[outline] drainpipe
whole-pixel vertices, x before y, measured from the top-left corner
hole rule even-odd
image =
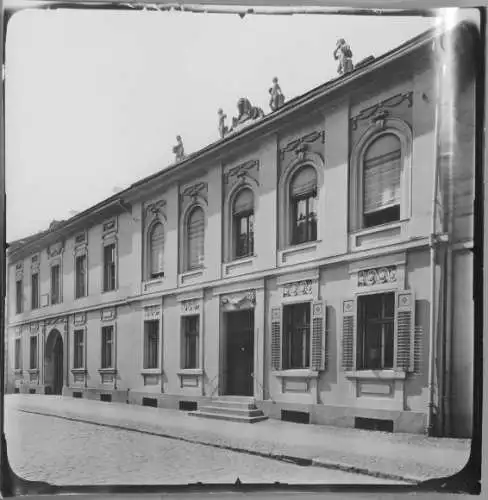
[[[439,56],[440,50],[443,50],[439,47],[440,41],[438,38],[435,42],[435,50],[438,60],[438,68],[436,78],[435,110],[434,129],[434,159],[433,180],[430,240],[429,244],[430,250],[430,304],[429,327],[429,353],[428,376],[428,398],[427,431],[428,435],[432,435],[434,415],[436,385],[434,381],[435,375],[436,352],[437,340],[436,309],[436,269],[437,245],[436,224],[438,199],[437,194],[438,189],[440,126],[441,88],[441,81],[443,74],[443,60]]]

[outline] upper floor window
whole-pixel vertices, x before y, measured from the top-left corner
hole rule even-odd
[[[39,274],[34,272],[31,276],[31,307],[33,310],[39,308]]]
[[[290,203],[292,223],[292,244],[298,244],[317,240],[317,174],[315,168],[311,166],[304,166],[297,171],[291,179],[290,188]]]
[[[60,294],[60,268],[59,264],[51,265],[51,304],[59,304],[61,299]]]
[[[87,294],[86,286],[87,270],[87,262],[86,255],[77,255],[75,263],[75,297],[78,298],[85,297]]]
[[[234,258],[240,258],[245,257],[253,254],[254,250],[254,197],[251,189],[247,188],[240,191],[234,201],[232,209],[233,214],[234,240]]]
[[[400,194],[401,172],[401,144],[399,139],[395,134],[387,133],[376,138],[367,148],[363,157],[363,227],[367,228],[400,220],[400,204],[401,198]]]
[[[116,286],[116,270],[115,247],[115,242],[104,246],[103,275],[103,291],[108,291],[115,290]]]
[[[187,265],[188,270],[197,269],[203,267],[204,261],[204,247],[205,225],[205,215],[203,209],[198,206],[193,209],[189,215],[187,225],[187,236],[188,240],[187,247],[187,256],[188,260]]]
[[[16,313],[19,314],[23,312],[23,281],[24,280],[20,279],[16,281]]]
[[[164,227],[162,223],[159,222],[154,224],[150,232],[149,241],[150,278],[155,278],[164,276]]]

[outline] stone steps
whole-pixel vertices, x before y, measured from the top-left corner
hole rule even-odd
[[[222,396],[212,401],[206,405],[202,406],[196,411],[189,412],[189,415],[194,416],[239,422],[249,423],[253,423],[265,420],[269,418],[264,415],[262,411],[257,408],[254,398],[243,396]]]

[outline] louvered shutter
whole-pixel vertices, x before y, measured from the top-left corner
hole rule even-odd
[[[200,207],[196,207],[190,215],[188,222],[188,265],[189,269],[197,268],[202,266],[204,262],[204,241],[205,219],[204,212]]]
[[[291,197],[299,197],[315,191],[317,187],[317,174],[315,168],[311,166],[305,166],[298,170],[298,171],[293,178],[291,184]]]
[[[254,198],[252,190],[247,188],[240,191],[239,195],[235,199],[233,209],[233,214],[236,215],[243,213],[249,212],[253,211],[254,203]]]
[[[364,159],[364,169],[363,173],[364,177],[364,213],[367,214],[400,204],[401,149],[400,140],[394,134],[386,134],[374,141],[367,150]]]
[[[314,371],[322,371],[326,369],[327,355],[326,346],[327,348],[326,339],[326,302],[319,300],[311,303],[312,310],[311,335],[311,369]]]
[[[395,307],[396,311],[396,330],[395,335],[397,346],[396,365],[397,369],[412,372],[414,369],[414,347],[415,325],[414,310],[415,312],[415,298],[413,292],[407,290],[396,292],[396,302]]]
[[[160,274],[164,272],[164,266],[163,262],[164,252],[164,226],[160,223],[158,223],[152,228],[150,241],[151,265],[151,274],[152,276]]]
[[[277,307],[273,307],[271,310],[271,347],[272,369],[277,371],[281,370],[282,351],[281,347],[282,343],[282,310],[281,306]]]
[[[348,299],[342,301],[342,366],[345,371],[354,370],[355,366],[354,353],[354,347],[356,323],[356,299]]]

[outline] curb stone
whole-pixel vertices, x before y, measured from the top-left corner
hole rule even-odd
[[[36,410],[18,408],[17,410],[25,413],[53,417],[76,422],[133,432],[186,442],[192,444],[197,444],[235,452],[242,453],[294,464],[303,467],[310,466],[319,467],[357,474],[370,476],[387,480],[393,480],[413,484],[417,484],[425,479],[423,478],[405,476],[342,463],[319,458],[315,459],[254,450],[242,447],[215,443],[203,440],[193,439],[172,434],[167,434],[161,431],[148,430],[133,424],[121,424],[102,422],[80,417],[63,415]]]

